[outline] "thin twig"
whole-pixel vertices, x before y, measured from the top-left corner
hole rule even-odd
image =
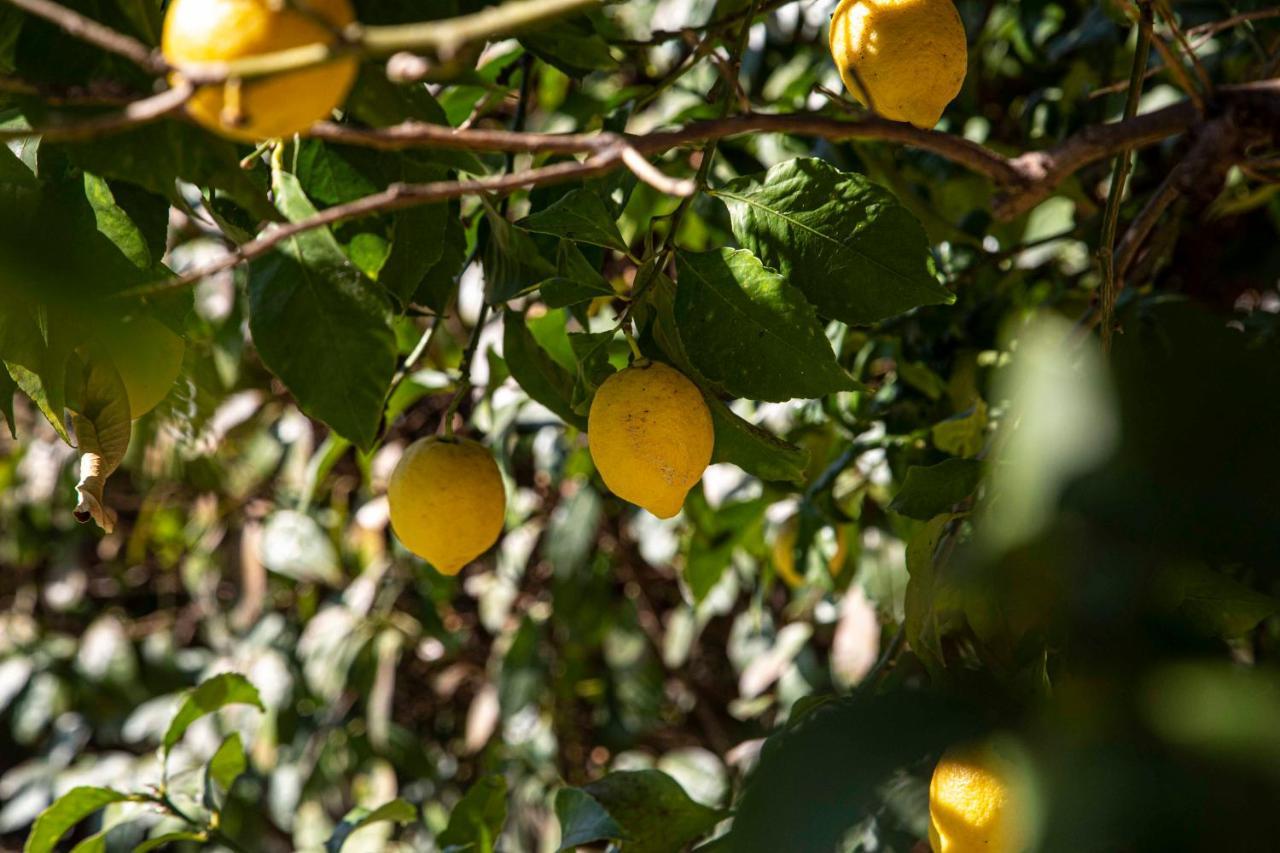
[[[1102,273],[1101,310],[1101,330],[1103,351],[1109,350],[1116,297],[1120,286],[1117,280],[1114,251],[1120,206],[1132,162],[1132,152],[1126,148],[1118,156],[1114,167],[1103,222],[1098,252]],[[1141,96],[1143,77],[1148,62],[1153,35],[1151,3],[1143,2],[1139,6],[1138,40],[1134,56],[1124,114],[1124,119],[1130,119],[1136,114]]]
[[[170,70],[168,65],[156,51],[136,39],[132,38],[51,0],[0,0],[9,3],[27,13],[51,22],[73,37],[124,57],[152,73],[162,74]]]
[[[69,142],[102,136],[123,131],[152,122],[177,111],[189,100],[194,90],[189,84],[178,80],[176,85],[155,95],[131,102],[121,110],[70,124],[27,129],[0,130],[0,141],[38,137],[48,142]]]

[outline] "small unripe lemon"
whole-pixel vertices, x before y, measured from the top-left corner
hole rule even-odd
[[[1033,803],[1024,769],[1003,744],[989,741],[959,745],[948,749],[936,765],[930,786],[930,817],[929,840],[934,853],[1020,853],[1030,847]]]
[[[714,438],[710,412],[697,386],[678,371],[662,363],[642,361],[609,377],[598,389],[589,411],[588,442],[591,456],[608,489],[663,519],[678,514],[689,490],[698,482],[711,459]]]
[[[127,395],[131,418],[136,419],[150,411],[166,396],[181,371],[185,346],[183,339],[161,322],[151,317],[141,316],[117,326],[110,327],[101,337],[102,346],[116,368]]]
[[[334,44],[337,32],[355,20],[350,0],[173,0],[166,13],[162,36],[162,54],[172,65],[227,62],[314,44]],[[343,102],[358,70],[356,58],[348,56],[318,66],[235,82],[201,87],[187,103],[187,111],[196,122],[224,135],[250,142],[298,133],[325,118]]]
[[[426,560],[442,574],[453,575],[492,546],[502,532],[505,513],[505,491],[501,475],[491,453],[479,443],[466,439],[429,437],[415,442],[406,449],[393,472],[388,486],[388,500],[391,526],[401,542],[411,551]]]
[[[791,587],[800,587],[803,583],[803,578],[796,572],[795,559],[795,546],[798,535],[798,519],[794,516],[785,522],[776,535],[772,551],[773,565],[779,576]],[[836,537],[836,550],[828,562],[828,568],[832,576],[836,576],[844,565],[848,552],[848,538],[846,529],[838,525],[835,529]]]
[[[964,26],[952,0],[841,0],[832,18],[829,36],[831,52],[845,85],[855,99],[889,119],[908,122],[920,128],[933,128],[948,103],[959,93],[967,68],[967,48]],[[871,93],[869,100],[863,86]]]

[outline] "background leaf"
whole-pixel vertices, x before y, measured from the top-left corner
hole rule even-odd
[[[192,723],[229,705],[238,704],[252,705],[260,710],[265,710],[256,687],[242,675],[235,673],[223,673],[207,679],[187,694],[167,729],[161,743],[166,753],[178,742]]]

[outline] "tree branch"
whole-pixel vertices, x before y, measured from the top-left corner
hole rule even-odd
[[[8,3],[31,15],[47,20],[74,37],[126,58],[143,68],[155,74],[163,74],[169,70],[169,66],[157,52],[141,42],[50,0],[0,0]]]
[[[71,142],[116,133],[154,121],[179,110],[190,98],[195,90],[184,81],[179,81],[176,85],[155,95],[131,102],[120,110],[75,123],[62,126],[55,125],[29,129],[0,130],[0,142],[15,139],[38,137],[48,142]]]

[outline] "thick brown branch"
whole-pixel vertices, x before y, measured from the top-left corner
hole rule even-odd
[[[157,74],[165,73],[169,68],[159,54],[143,43],[50,0],[3,0],[27,13],[50,21],[74,37],[126,58],[143,68]]]

